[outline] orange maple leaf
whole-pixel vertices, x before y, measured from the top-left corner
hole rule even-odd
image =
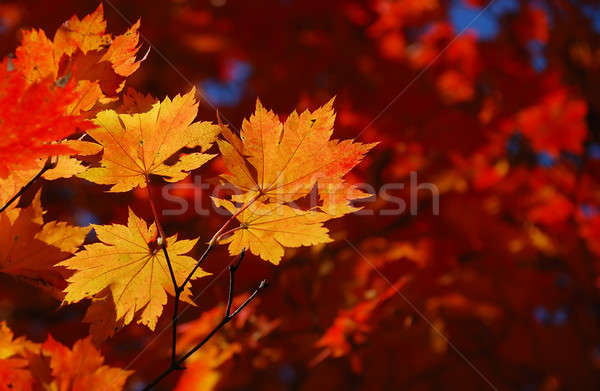
[[[98,346],[106,340],[113,336],[117,330],[123,327],[123,320],[118,320],[116,317],[116,310],[113,298],[109,292],[102,292],[92,299],[92,301],[85,314],[83,322],[89,323],[89,332],[93,342]]]
[[[51,335],[42,345],[31,342],[23,337],[15,338],[12,332],[4,322],[0,322],[0,390],[16,390],[21,391],[42,390],[69,391],[123,391],[127,378],[134,372],[104,365],[104,359],[99,351],[93,345],[90,338],[83,339],[76,342],[71,349],[54,340]]]
[[[24,32],[21,44],[15,51],[14,67],[24,74],[29,83],[35,83],[47,78],[55,79],[72,78],[76,81],[76,89],[79,99],[68,108],[68,113],[77,113],[90,110],[97,102],[114,96],[122,90],[125,79],[139,68],[141,62],[136,60],[136,54],[139,48],[139,21],[130,27],[124,34],[114,37],[106,32],[106,22],[103,16],[103,8],[101,4],[92,14],[86,16],[80,20],[76,15],[64,23],[56,32],[53,40],[49,39],[43,30],[30,30]]]
[[[60,391],[122,391],[127,378],[134,372],[104,365],[104,359],[101,354],[94,346],[89,338],[77,341],[73,346],[72,350],[61,344],[49,336],[47,341],[41,347],[42,354],[50,357],[50,366],[54,380],[51,388]]]
[[[343,181],[343,177],[360,162],[366,153],[377,144],[356,143],[351,140],[331,140],[335,116],[332,99],[326,104],[313,112],[307,111],[297,114],[294,110],[283,124],[272,111],[268,111],[257,101],[255,114],[243,122],[241,133],[239,138],[222,124],[221,129],[224,140],[219,140],[218,144],[229,173],[221,176],[245,193],[232,197],[236,201],[245,201],[261,196],[272,201],[282,203],[293,201],[306,196],[317,184],[323,210],[334,215],[339,215],[353,211],[349,204],[350,199],[364,198],[369,196]]]
[[[55,143],[76,132],[84,131],[92,127],[92,123],[77,115],[65,115],[66,108],[74,102],[78,97],[71,82],[63,87],[57,86],[53,81],[46,79],[38,83],[28,86],[23,76],[17,71],[8,71],[9,65],[5,60],[0,66],[0,120],[3,136],[0,140],[0,178],[6,178],[12,170],[39,169],[39,163],[36,159],[45,159],[49,156],[74,153],[75,151],[66,144]]]
[[[0,323],[0,390],[12,390],[29,391],[33,390],[35,379],[28,369],[28,361],[24,358],[29,354],[39,354],[40,346],[27,340],[23,337],[16,338],[4,321]]]
[[[39,351],[39,345],[29,341],[23,337],[14,338],[14,335],[4,320],[0,324],[0,359],[7,359],[18,355],[22,356],[27,351],[38,353]]]

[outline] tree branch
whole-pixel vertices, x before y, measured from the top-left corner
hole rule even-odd
[[[27,183],[9,200],[8,200],[6,204],[0,208],[0,213],[4,212],[10,205],[14,202],[34,183],[47,171],[55,167],[56,167],[56,163],[51,162],[50,158],[48,158],[45,164],[41,170]]]
[[[245,254],[245,249],[240,254],[238,260],[229,266],[229,284],[228,297],[224,315],[220,322],[206,335],[204,339],[182,356],[176,359],[176,345],[177,339],[176,328],[178,317],[178,310],[179,298],[183,288],[176,290],[175,305],[173,316],[173,328],[172,353],[170,366],[141,391],[149,391],[158,384],[171,373],[177,370],[184,370],[183,363],[191,356],[202,347],[219,331],[246,307],[250,303],[256,298],[258,294],[268,286],[268,280],[262,280],[258,287],[252,293],[237,309],[232,312],[235,282],[235,274],[240,266]]]
[[[176,364],[181,365],[188,358],[198,350],[217,332],[225,325],[228,323],[251,302],[255,299],[258,294],[268,286],[268,280],[264,279],[266,280],[262,280],[259,286],[244,303],[239,306],[234,312],[229,315],[226,314],[218,325],[198,344],[179,359],[177,360]]]
[[[146,176],[146,185],[150,204],[159,236],[156,243],[162,248],[168,267],[174,288],[175,296],[171,327],[172,327],[171,361],[169,367],[143,390],[149,390],[161,381],[172,372],[176,370],[183,370],[182,364],[195,352],[199,349],[217,332],[226,324],[230,321],[258,295],[260,291],[268,286],[267,280],[263,280],[258,287],[245,302],[232,313],[231,309],[233,301],[235,278],[235,273],[239,267],[245,255],[245,248],[240,254],[237,262],[229,266],[230,281],[227,305],[224,317],[221,321],[205,338],[202,342],[197,345],[182,357],[177,360],[177,327],[178,323],[180,298],[186,286],[222,236],[234,232],[236,229],[225,232],[227,228],[235,219],[241,213],[256,201],[260,196],[259,194],[229,218],[213,236],[209,242],[207,247],[181,285],[177,283],[172,264],[168,254],[166,239],[150,189],[150,182],[148,176]]]

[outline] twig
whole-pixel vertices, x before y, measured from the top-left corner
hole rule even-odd
[[[172,278],[175,289],[175,298],[173,315],[172,320],[172,339],[171,362],[171,366],[175,365],[177,369],[182,369],[176,363],[177,331],[178,320],[179,316],[178,311],[179,307],[180,297],[188,283],[212,250],[217,244],[224,231],[235,219],[241,213],[259,198],[257,196],[242,208],[230,217],[223,225],[213,236],[209,242],[206,249],[197,261],[194,267],[186,277],[181,285],[177,284],[171,264],[169,260],[166,248],[166,242],[162,244]],[[244,256],[245,251],[244,249],[240,255],[238,263],[234,270],[236,270]],[[151,203],[156,220],[157,213],[152,201]],[[160,232],[162,228],[158,228]],[[234,285],[232,281],[230,285]]]
[[[207,341],[255,298],[261,290],[265,288],[269,283],[264,279],[259,286],[244,303],[231,314],[231,309],[233,298],[233,294],[235,273],[239,267],[242,260],[245,254],[245,249],[240,254],[239,259],[235,265],[230,265],[230,282],[228,302],[225,314],[222,320],[207,336],[201,343],[197,345],[182,357],[177,360],[177,330],[179,314],[179,307],[181,295],[193,276],[223,235],[234,232],[236,228],[225,232],[226,228],[245,210],[255,202],[260,196],[260,193],[230,217],[213,236],[208,243],[207,247],[181,285],[177,283],[173,267],[167,249],[167,242],[150,189],[150,182],[148,176],[146,176],[146,184],[150,205],[159,236],[156,243],[162,248],[167,264],[175,292],[174,306],[171,325],[172,333],[171,359],[169,368],[165,371],[143,390],[149,390],[172,372],[176,370],[180,370],[184,369],[182,365],[185,360],[204,345]]]
[[[50,158],[48,158],[45,164],[41,170],[26,184],[9,200],[8,200],[6,204],[0,208],[0,213],[4,212],[10,205],[14,202],[34,183],[47,171],[55,167],[56,167],[56,163],[51,162]]]
[[[245,251],[242,251],[237,262],[229,266],[229,276],[230,274],[228,297],[227,303],[224,315],[220,322],[206,335],[204,339],[179,358],[172,354],[170,366],[161,373],[158,377],[145,387],[142,391],[149,391],[158,384],[171,373],[177,370],[184,370],[183,364],[187,359],[206,344],[214,335],[237,315],[250,303],[255,299],[258,294],[268,286],[268,280],[262,280],[258,287],[252,293],[237,309],[232,312],[233,299],[234,295],[235,278],[235,274],[239,267],[245,255]],[[172,348],[174,352],[176,348],[176,333],[174,336]],[[177,319],[177,310],[174,310],[173,321],[175,326]],[[176,309],[177,307],[178,297],[181,293],[178,289],[176,292]]]
[[[171,278],[175,294],[174,303],[174,307],[171,326],[172,330],[171,366],[175,365],[177,369],[181,369],[176,363],[177,337],[177,327],[178,323],[180,298],[186,286],[211,251],[217,244],[226,229],[235,219],[240,214],[255,202],[260,197],[260,193],[229,218],[213,236],[209,242],[207,247],[181,285],[177,283],[173,267],[167,249],[167,239],[159,219],[158,212],[151,193],[149,176],[145,177],[148,196],[154,220],[159,236],[156,243],[162,248]],[[243,258],[245,252],[242,252],[235,271]],[[236,229],[227,231],[227,233],[232,232]]]
[[[175,296],[174,308],[173,312],[172,323],[172,342],[171,361],[173,362],[176,357],[177,329],[178,310],[180,299],[181,292],[177,284],[168,254],[165,242],[162,245],[163,252],[167,261],[171,275],[174,286]]]

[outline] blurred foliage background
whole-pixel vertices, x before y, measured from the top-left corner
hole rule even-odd
[[[257,98],[283,116],[295,109],[315,108],[336,95],[336,137],[382,142],[353,174],[353,181],[373,185],[376,195],[362,205],[366,214],[349,216],[329,225],[337,242],[319,248],[289,252],[279,268],[250,256],[240,271],[239,293],[249,290],[267,276],[273,285],[245,314],[196,355],[186,370],[162,385],[164,390],[440,390],[592,390],[600,388],[600,244],[600,137],[600,6],[593,0],[357,0],[301,1],[295,0],[125,1],[103,2],[110,31],[120,33],[141,17],[142,53],[150,52],[139,70],[129,78],[127,86],[161,98],[199,87],[202,96],[199,120],[216,120],[215,109],[236,129],[252,111]],[[18,333],[42,341],[49,332],[67,344],[88,334],[88,325],[82,321],[87,303],[63,308],[58,300],[22,282],[0,274],[0,315]],[[125,221],[128,205],[151,221],[144,192],[109,194],[82,179],[45,183],[42,198],[49,217],[82,225]],[[0,46],[5,56],[16,48],[22,28],[41,27],[50,35],[73,14],[86,15],[99,6],[96,0],[6,2],[0,3]],[[136,369],[128,386],[138,390],[168,363],[169,332],[153,334],[141,327],[130,326],[102,345],[109,364]],[[183,338],[190,344],[202,337],[203,326],[218,321],[226,295],[226,250],[220,247],[206,264],[216,277],[194,283],[198,307],[185,312]],[[167,232],[208,239],[223,222],[223,215],[199,216],[193,212],[163,219]],[[195,188],[191,186],[178,194],[209,206],[208,192]],[[439,191],[439,216],[432,207],[435,196],[427,187],[410,185],[411,172],[420,184],[433,183]],[[219,160],[197,174],[209,181],[224,168]],[[169,316],[162,316],[157,331],[168,328]],[[167,200],[158,200],[162,209],[176,206]],[[404,213],[385,213],[405,203]]]

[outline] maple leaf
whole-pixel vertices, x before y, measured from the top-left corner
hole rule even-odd
[[[27,351],[36,353],[39,352],[39,345],[29,341],[23,337],[14,338],[14,335],[4,320],[0,324],[0,359],[7,359],[18,355],[22,356]]]
[[[30,341],[23,337],[15,338],[12,332],[4,322],[0,322],[0,390],[17,390],[21,391],[40,390],[71,391],[122,391],[127,379],[133,372],[105,365],[103,357],[93,345],[90,338],[83,339],[76,342],[71,350],[55,340],[51,336],[41,345]]]
[[[39,158],[29,163],[35,168],[14,170],[5,178],[0,178],[0,205],[5,205],[7,201],[11,198],[38,174],[44,167],[47,163],[47,159],[43,158]],[[79,160],[62,154],[54,159],[52,167],[43,173],[42,178],[48,180],[55,180],[61,178],[68,178],[81,173],[89,168],[83,165]],[[66,140],[59,143],[64,146],[75,152],[76,156],[86,156],[98,154],[102,149],[98,144],[94,143],[77,140]]]
[[[310,246],[318,244],[331,242],[327,228],[323,227],[323,223],[332,217],[327,214],[315,211],[305,211],[285,205],[274,203],[265,204],[260,201],[256,201],[249,207],[242,211],[231,202],[227,200],[212,198],[217,206],[223,207],[233,214],[236,214],[241,226],[231,236],[221,241],[221,243],[229,243],[229,251],[231,255],[237,255],[244,249],[249,249],[254,254],[277,265],[284,254],[284,247],[291,247]]]
[[[152,107],[157,101],[151,94],[143,94],[139,92],[132,88],[128,88],[122,96],[122,100],[121,105],[118,109],[119,113],[128,113],[130,114],[150,111]]]
[[[33,390],[35,380],[28,368],[28,362],[25,357],[29,354],[38,354],[40,350],[39,345],[29,341],[23,337],[14,338],[14,335],[7,325],[3,320],[0,324],[0,390],[17,390],[28,391]]]
[[[117,36],[112,40],[111,44],[100,60],[101,61],[107,61],[112,64],[112,67],[115,73],[121,76],[126,77],[134,73],[140,66],[140,61],[136,61],[136,54],[139,48],[138,43],[139,39],[138,32],[140,25],[140,21],[139,20],[129,28],[124,34]]]
[[[12,62],[15,68],[24,75],[28,83],[35,83],[47,78],[56,79],[58,76],[58,64],[54,56],[54,50],[52,42],[50,41],[43,30],[31,29],[33,30],[23,32],[21,44],[15,51],[15,57]]]
[[[116,74],[127,77],[139,68],[140,63],[135,61],[135,56],[138,49],[139,35],[138,37],[139,20],[123,34],[115,37],[106,33],[106,22],[103,15],[103,7],[101,3],[94,12],[86,16],[81,21],[75,14],[56,31],[53,41],[48,38],[43,30],[34,30],[24,31],[21,44],[15,51],[15,67],[23,71],[30,82],[38,81],[49,76],[56,78],[64,76],[67,69],[84,68],[88,71],[98,71],[97,64],[107,62]],[[77,79],[92,80],[87,77],[81,77]]]
[[[125,79],[139,68],[141,60],[136,62],[136,54],[139,48],[139,20],[123,34],[115,37],[106,32],[106,22],[103,15],[103,7],[101,3],[96,10],[80,20],[76,15],[61,25],[51,41],[46,35],[44,31],[35,29],[23,32],[22,42],[15,52],[14,67],[23,73],[29,83],[35,83],[47,78],[55,80],[67,77],[75,80],[75,90],[79,96],[78,100],[68,107],[68,113],[77,114],[82,111],[90,111],[98,101],[104,101],[122,91]]]
[[[12,208],[0,215],[0,272],[23,278],[30,282],[52,290],[64,288],[64,271],[54,267],[57,263],[66,259],[80,247],[90,229],[89,227],[78,227],[69,225],[65,222],[53,221],[44,224],[42,218],[43,214],[39,193],[28,208]]]
[[[367,195],[348,185],[342,179],[364,156],[375,144],[354,143],[350,140],[331,140],[335,116],[332,99],[326,104],[313,112],[307,110],[300,114],[292,112],[283,125],[272,111],[267,111],[258,100],[255,113],[248,120],[244,120],[239,138],[226,127],[221,125],[222,134],[225,140],[217,140],[228,172],[221,177],[241,189],[246,194],[234,196],[233,200],[242,201],[261,195],[280,203],[296,200],[309,194],[317,183],[324,210],[337,215],[342,211],[353,210],[347,205],[353,197],[363,198]]]
[[[36,167],[31,169],[14,170],[5,178],[0,178],[0,206],[4,205],[20,191],[20,190],[37,176],[47,163],[47,159],[41,158],[31,162]],[[81,173],[89,168],[83,165],[80,161],[72,157],[62,155],[55,158],[53,167],[43,173],[42,178],[46,180],[55,180],[61,178],[68,178]],[[67,140],[60,143],[63,145],[75,151],[78,156],[83,156],[94,155],[101,151],[101,146],[95,143],[91,143],[77,140]]]
[[[176,182],[186,177],[190,171],[199,167],[216,155],[202,153],[212,145],[219,131],[219,127],[208,122],[192,122],[197,114],[197,103],[195,99],[195,88],[188,93],[182,96],[178,95],[172,100],[167,97],[161,102],[154,104],[149,111],[138,114],[119,114],[111,109],[99,113],[94,121],[99,128],[89,130],[88,134],[101,144],[104,149],[100,167],[91,168],[79,176],[95,183],[113,185],[110,192],[125,192],[137,187],[146,187],[149,175],[163,176],[168,181]],[[192,148],[200,146],[202,151],[183,155],[172,165],[165,164],[165,160],[170,158],[183,148]]]
[[[114,335],[115,332],[123,326],[123,322],[116,319],[116,311],[112,296],[108,291],[105,297],[102,293],[93,298],[91,303],[86,312],[83,321],[90,324],[89,331],[93,342],[98,346],[106,340]]]
[[[5,391],[15,390],[24,391],[32,391],[35,383],[35,380],[27,367],[28,363],[26,360],[19,358],[12,358],[10,359],[0,359],[0,390]]]
[[[51,389],[59,391],[122,391],[127,378],[134,372],[104,365],[104,359],[101,354],[94,346],[89,338],[77,341],[73,346],[72,350],[58,342],[49,336],[47,341],[41,347],[42,354],[50,357],[50,367],[54,378]]]
[[[75,152],[67,144],[55,143],[78,131],[84,131],[92,127],[92,123],[77,115],[65,115],[66,108],[77,99],[77,95],[74,91],[72,82],[63,87],[59,87],[52,81],[47,79],[38,83],[27,86],[24,78],[18,71],[7,71],[7,64],[5,60],[0,66],[0,121],[4,135],[0,142],[0,178],[6,178],[11,171],[35,168],[39,167],[38,159],[45,159],[49,156],[69,154]]]
[[[103,16],[103,6],[101,3],[94,12],[85,16],[80,20],[77,15],[73,15],[70,19],[62,24],[56,32],[54,38],[55,51],[59,57],[65,54],[70,56],[79,49],[85,54],[88,52],[110,44],[111,40],[111,35],[105,33],[107,24]]]
[[[101,243],[96,243],[84,246],[84,250],[60,264],[76,272],[68,280],[68,285],[65,291],[65,303],[74,303],[101,293],[104,289],[109,288],[115,303],[117,321],[123,321],[124,325],[132,322],[137,312],[141,311],[138,323],[144,324],[153,330],[167,300],[167,293],[174,296],[174,289],[164,254],[156,243],[157,232],[155,224],[148,227],[146,223],[129,210],[128,226],[118,224],[110,225],[92,225]],[[181,283],[196,264],[196,260],[183,254],[187,253],[195,246],[196,240],[177,240],[177,235],[167,238],[167,247],[176,280]],[[182,293],[181,299],[191,303],[189,284]],[[192,278],[198,278],[209,274],[199,269]]]

